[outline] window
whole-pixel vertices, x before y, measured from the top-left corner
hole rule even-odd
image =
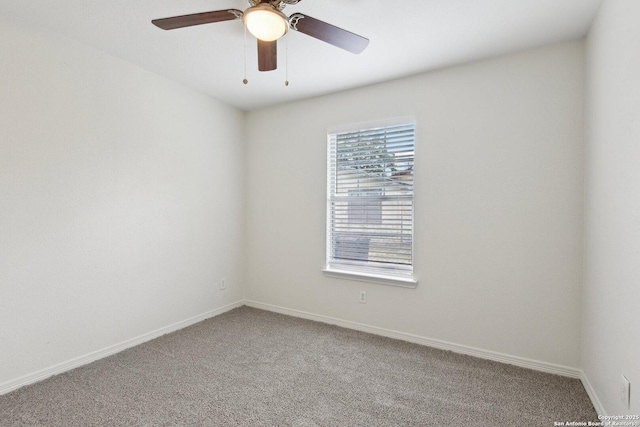
[[[372,127],[350,131],[330,133],[328,137],[327,255],[325,272],[336,275],[348,275],[357,279],[409,286],[416,286],[413,277],[413,213],[414,185],[413,180],[415,123],[405,123]]]

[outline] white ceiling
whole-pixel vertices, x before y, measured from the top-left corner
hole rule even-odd
[[[285,15],[300,12],[369,38],[371,43],[361,55],[354,55],[293,30],[279,41],[279,70],[263,73],[257,71],[256,41],[249,34],[247,42],[247,77],[250,83],[244,86],[244,35],[242,22],[237,20],[168,31],[160,30],[151,24],[151,19],[215,10],[234,8],[244,10],[250,5],[244,0],[0,0],[0,15],[53,31],[167,77],[236,107],[247,110],[383,81],[452,65],[553,43],[581,38],[585,36],[602,0],[302,0],[298,5],[285,7]],[[287,43],[288,47],[288,87],[284,86]]]

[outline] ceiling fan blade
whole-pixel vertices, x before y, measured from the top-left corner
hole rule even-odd
[[[300,13],[295,13],[289,17],[290,28],[297,31],[308,35],[335,46],[356,54],[360,53],[370,44],[368,39],[335,26]]]
[[[258,67],[259,71],[269,71],[277,69],[277,40],[275,41],[266,42],[258,39]]]
[[[226,10],[222,10],[178,16],[152,20],[152,23],[161,29],[168,30],[198,25],[218,22],[239,19],[241,19],[243,15],[242,11],[235,9],[230,9]]]

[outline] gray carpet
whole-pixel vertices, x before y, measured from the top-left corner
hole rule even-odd
[[[579,381],[323,324],[245,307],[224,314],[101,360],[0,397],[0,426],[369,426],[552,426],[554,421],[597,421],[596,413]]]

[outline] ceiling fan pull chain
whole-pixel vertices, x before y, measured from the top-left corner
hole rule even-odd
[[[243,82],[245,85],[248,84],[247,73],[247,28],[246,23],[243,23],[244,31],[244,77]]]
[[[285,86],[289,86],[288,75],[288,57],[289,49],[288,42],[288,38],[285,38]]]

